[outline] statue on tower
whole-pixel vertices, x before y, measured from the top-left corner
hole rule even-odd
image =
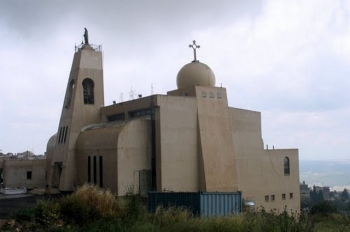
[[[88,31],[85,27],[84,29],[85,31],[83,36],[84,38],[84,44],[88,44],[87,45],[89,44],[88,37]]]

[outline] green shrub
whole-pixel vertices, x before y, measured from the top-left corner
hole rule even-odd
[[[16,211],[12,217],[14,219],[19,222],[24,222],[22,221],[31,222],[35,221],[35,210],[32,208],[26,208]]]
[[[135,194],[134,188],[133,186],[129,186],[127,190],[126,195],[118,201],[119,204],[121,209],[124,214],[121,214],[120,217],[129,224],[131,223],[131,224],[135,222],[136,221],[140,221],[145,220],[146,213],[146,209],[143,204],[141,196],[139,194]]]
[[[156,211],[155,212],[152,216],[152,223],[160,227],[170,227],[180,222],[183,223],[187,221],[191,218],[192,218],[192,213],[188,210],[182,207],[169,207],[165,208],[161,207],[157,207]]]
[[[337,213],[337,209],[331,202],[327,201],[323,201],[319,203],[312,206],[310,212],[311,215],[319,215],[323,217],[328,216],[332,214]]]
[[[119,207],[115,198],[111,192],[107,190],[104,190],[92,185],[85,184],[81,187],[74,193],[61,200],[60,205],[60,212],[64,219],[69,223],[75,224],[80,226],[89,224],[104,218],[113,218],[115,214]]]
[[[60,207],[59,203],[57,203],[49,201],[39,201],[34,209],[36,222],[46,227],[59,223],[60,218],[61,216],[60,211]]]

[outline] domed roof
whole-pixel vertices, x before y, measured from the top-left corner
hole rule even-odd
[[[188,64],[187,64],[181,68],[177,75],[177,85],[178,89],[180,89],[198,85],[199,86],[207,86],[214,87],[215,85],[215,76],[213,72],[209,66],[205,64],[198,61],[194,61]]]

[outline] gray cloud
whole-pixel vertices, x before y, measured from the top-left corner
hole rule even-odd
[[[349,90],[350,34],[350,5],[340,1],[246,1],[163,1],[159,0],[143,1],[130,0],[108,1],[14,1],[3,1],[0,10],[0,61],[2,65],[1,86],[5,86],[0,93],[1,104],[0,139],[0,148],[7,152],[19,152],[30,149],[43,154],[48,139],[57,129],[61,108],[74,51],[74,45],[82,42],[83,28],[87,26],[92,43],[104,45],[105,104],[109,105],[114,100],[128,100],[131,88],[142,95],[150,94],[152,84],[155,92],[163,94],[176,87],[175,82],[176,74],[181,67],[192,60],[192,51],[187,48],[194,38],[201,46],[198,55],[199,60],[211,66],[217,78],[217,86],[222,85],[228,89],[229,102],[231,106],[262,111],[264,141],[277,147],[300,147],[300,158],[327,159],[329,152],[335,152],[334,157],[343,157],[347,155],[350,108],[347,96]]]

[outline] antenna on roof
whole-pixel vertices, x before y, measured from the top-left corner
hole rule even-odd
[[[154,92],[153,85],[153,84],[151,84],[151,95],[153,95],[153,90]]]
[[[119,102],[123,102],[123,93],[120,93],[119,100]]]
[[[134,98],[134,94],[135,92],[132,88],[131,86],[131,89],[129,93],[129,100],[133,100]]]

